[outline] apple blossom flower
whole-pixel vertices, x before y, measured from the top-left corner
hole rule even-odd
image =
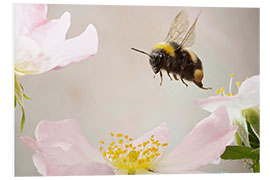
[[[29,99],[23,92],[23,86],[19,83],[18,78],[22,76],[44,73],[50,70],[62,68],[74,62],[78,62],[91,56],[97,52],[98,44],[98,38],[96,30],[94,26],[90,24],[88,26],[83,33],[76,37],[70,39],[66,39],[66,34],[70,25],[70,13],[66,12],[58,19],[51,20],[46,18],[47,12],[47,5],[43,4],[14,4],[14,49],[15,95],[15,108],[17,103],[20,105],[22,111],[21,126],[21,132],[23,129],[25,121],[25,117],[23,97]]]
[[[68,119],[54,122],[46,121],[42,121],[37,125],[35,133],[36,140],[26,136],[21,138],[25,143],[34,150],[33,161],[39,173],[43,175],[71,175],[110,174],[126,174],[181,173],[192,173],[197,172],[200,167],[216,161],[224,151],[226,146],[232,139],[238,127],[230,125],[230,121],[225,107],[220,107],[208,117],[199,122],[174,150],[167,155],[166,152],[169,142],[170,130],[165,122],[159,126],[136,140],[134,140],[127,135],[120,133],[111,133],[111,142],[107,143],[101,139],[99,150],[91,146],[87,141],[80,130],[78,125],[75,120]]]
[[[238,92],[234,94],[232,91],[232,85],[234,74],[232,74],[231,79],[229,85],[229,92],[227,93],[224,92],[224,87],[216,91],[217,95],[201,99],[194,99],[194,103],[201,108],[210,112],[214,112],[217,108],[224,105],[227,109],[231,122],[238,125],[238,134],[245,145],[249,146],[248,134],[248,130],[245,117],[242,115],[242,111],[246,109],[251,108],[259,109],[260,93],[260,85],[259,74],[246,79],[241,85],[240,82],[235,82],[238,88]]]
[[[43,4],[14,4],[14,47],[15,71],[16,75],[20,76],[43,73],[50,70],[64,67],[74,62],[78,62],[91,56],[97,52],[98,42],[98,38],[96,30],[94,26],[90,24],[88,26],[82,34],[76,37],[66,40],[66,34],[70,26],[70,13],[66,12],[58,19],[51,20],[46,18],[47,12],[47,5]]]

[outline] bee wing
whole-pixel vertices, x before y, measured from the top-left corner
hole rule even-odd
[[[177,42],[177,43],[183,40],[183,36],[185,32],[186,33],[187,30],[189,25],[188,16],[184,10],[182,10],[177,14],[172,23],[168,33],[165,39],[165,42],[171,42],[169,41]]]
[[[195,27],[200,14],[196,17],[196,18],[194,22],[185,36],[179,46],[179,48],[182,47],[189,47],[193,45],[195,41]]]

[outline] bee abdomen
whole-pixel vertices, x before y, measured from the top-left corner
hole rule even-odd
[[[198,59],[195,53],[194,53],[190,50],[186,48],[184,48],[183,51],[187,53],[190,57],[190,59],[191,59],[193,63],[197,63],[198,61]]]
[[[197,82],[201,82],[203,78],[203,74],[202,70],[198,69],[197,68],[194,72],[194,80]]]

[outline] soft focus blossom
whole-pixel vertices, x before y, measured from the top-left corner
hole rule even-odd
[[[232,78],[229,86],[229,90],[228,94],[224,93],[224,87],[217,91],[217,95],[202,99],[197,99],[193,102],[197,105],[203,109],[213,113],[217,108],[224,105],[227,109],[231,122],[239,126],[238,133],[245,145],[249,146],[248,135],[248,131],[246,121],[246,119],[242,116],[241,111],[249,108],[253,108],[258,109],[260,100],[260,85],[259,74],[251,77],[246,80],[241,84],[239,82],[235,82],[238,87],[238,93],[233,94],[231,89],[232,83]],[[232,73],[231,77],[235,76]]]
[[[165,123],[154,129],[136,140],[134,140],[127,135],[119,133],[111,133],[112,142],[108,144],[101,139],[99,151],[89,144],[81,132],[76,122],[69,119],[55,122],[45,121],[41,121],[36,128],[35,134],[36,140],[26,136],[21,138],[25,143],[36,152],[33,156],[33,161],[39,172],[43,175],[79,175],[102,174],[137,174],[160,173],[195,173],[200,167],[216,161],[224,151],[226,146],[232,139],[237,129],[237,127],[231,125],[226,108],[220,107],[208,117],[199,122],[174,150],[167,155],[166,150],[169,143],[170,130]]]
[[[90,24],[83,33],[76,37],[66,40],[66,34],[70,26],[70,13],[66,12],[58,19],[51,20],[46,18],[47,12],[47,5],[37,4],[14,4],[14,46],[15,72],[17,76],[42,73],[54,69],[65,67],[71,63],[80,61],[89,57],[97,52],[98,42],[97,32],[94,26]]]

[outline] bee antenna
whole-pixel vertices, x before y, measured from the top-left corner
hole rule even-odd
[[[147,55],[151,58],[151,55],[141,50],[139,50],[135,48],[130,48],[133,50]]]

